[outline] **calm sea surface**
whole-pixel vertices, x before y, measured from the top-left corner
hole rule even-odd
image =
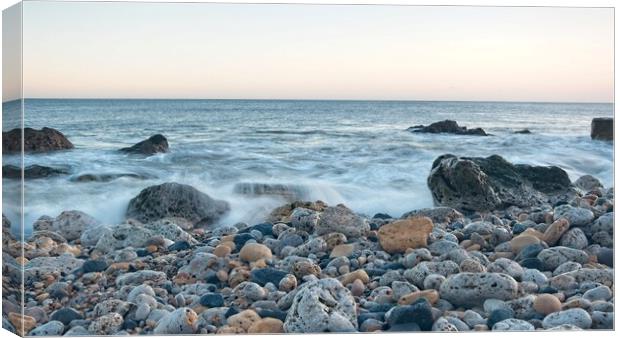
[[[189,184],[215,198],[231,202],[231,213],[222,223],[257,222],[270,210],[284,202],[272,197],[253,198],[233,193],[234,184],[242,182],[295,184],[307,187],[308,199],[320,199],[330,204],[344,203],[356,211],[370,215],[382,211],[397,216],[412,209],[433,206],[426,181],[432,162],[440,154],[449,153],[465,156],[488,156],[496,153],[514,162],[541,165],[558,165],[567,171],[573,180],[584,174],[596,175],[606,186],[613,186],[613,146],[609,143],[591,140],[589,134],[592,117],[613,116],[613,104],[456,102],[304,101],[236,100],[37,100],[25,101],[25,125],[33,128],[52,127],[62,131],[75,145],[75,150],[40,154],[27,154],[24,163],[68,167],[72,174],[137,173],[153,177],[145,180],[123,178],[108,182],[79,183],[70,181],[71,176],[27,181],[25,187],[25,224],[27,229],[41,215],[55,216],[64,210],[80,209],[109,224],[121,222],[128,202],[145,187],[169,181]],[[453,119],[468,127],[480,127],[495,135],[491,137],[415,134],[405,131],[408,126],[435,122],[444,119]],[[171,151],[144,159],[116,152],[119,148],[131,145],[156,133],[163,133],[168,139]],[[18,105],[14,102],[3,105],[5,131],[15,127]],[[17,204],[4,200],[3,211],[13,222],[17,222]],[[5,194],[17,188],[18,181],[3,179]],[[19,164],[19,156],[4,156],[4,164]],[[512,132],[528,128],[533,134],[523,135]]]

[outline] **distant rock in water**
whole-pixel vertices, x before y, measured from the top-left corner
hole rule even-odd
[[[457,157],[450,154],[439,156],[434,162],[427,183],[432,193],[434,201],[437,205],[448,206],[463,211],[488,211],[513,205],[521,207],[540,205],[549,201],[550,196],[564,194],[572,188],[571,182],[566,172],[557,166],[546,166],[515,165],[510,163],[497,154],[486,158],[477,158]]]
[[[157,134],[152,136],[146,140],[140,142],[130,147],[120,149],[120,151],[130,153],[148,155],[152,155],[158,153],[165,153],[169,151],[169,146],[167,140],[162,134]]]
[[[236,184],[233,189],[235,193],[243,195],[256,196],[260,196],[269,195],[282,197],[288,201],[294,202],[292,201],[305,200],[308,196],[308,190],[306,187],[299,185],[277,184],[263,183],[244,183],[246,182]]]
[[[36,179],[68,174],[68,171],[64,169],[37,165],[32,165],[24,168],[24,179]],[[21,179],[21,168],[17,166],[9,165],[4,165],[2,168],[2,174],[4,178],[15,179]]]
[[[614,130],[614,118],[593,118],[591,125],[591,139],[602,140],[613,141],[614,133],[613,128]]]
[[[135,197],[130,201],[126,214],[126,218],[134,218],[141,222],[145,223],[159,220],[168,217],[180,217],[186,219],[194,224],[194,226],[207,226],[213,224],[229,211],[229,205],[226,201],[216,200],[192,187],[188,185],[173,183],[165,183],[163,184],[149,187],[143,190]]]
[[[515,130],[514,134],[531,134],[532,132],[528,129],[524,129],[516,131]]]
[[[106,174],[81,174],[73,177],[69,180],[76,182],[107,182],[115,180],[124,177],[137,179],[142,180],[146,179],[151,178],[150,176],[142,175],[134,173],[108,173]]]
[[[457,122],[453,120],[446,120],[442,121],[436,122],[427,126],[419,125],[408,128],[407,130],[412,132],[419,133],[447,133],[461,135],[468,135],[487,136],[489,135],[481,128],[468,129],[467,127],[463,126],[459,126]]]
[[[24,152],[43,152],[69,149],[73,149],[74,145],[59,131],[55,129],[45,127],[40,130],[29,128],[24,128],[24,137],[23,141],[24,147]],[[7,132],[3,132],[2,138],[3,140],[3,153],[11,153],[20,152],[21,150],[22,137],[20,128],[16,128]]]

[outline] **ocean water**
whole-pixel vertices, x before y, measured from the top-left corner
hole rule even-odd
[[[26,181],[25,187],[25,226],[28,233],[33,222],[42,215],[57,216],[62,210],[81,210],[108,224],[121,223],[129,200],[147,186],[172,181],[189,184],[217,199],[228,200],[232,210],[220,223],[259,222],[272,209],[285,202],[274,196],[253,197],[234,193],[235,184],[245,182],[290,184],[304,186],[308,200],[322,200],[330,204],[343,203],[358,212],[371,215],[380,211],[396,216],[413,209],[433,206],[426,180],[433,161],[437,156],[448,153],[464,156],[486,156],[498,154],[513,162],[540,165],[556,165],[565,169],[573,180],[584,174],[594,175],[607,186],[613,186],[613,144],[589,139],[590,123],[593,117],[613,116],[613,104],[459,102],[379,101],[207,100],[66,100],[28,99],[25,103],[25,126],[36,128],[47,126],[61,130],[75,145],[74,150],[40,154],[26,154],[25,164],[68,167],[72,174],[136,173],[152,177],[145,180],[122,178],[109,182],[73,182],[66,176]],[[413,133],[405,131],[410,126],[444,120],[453,119],[470,128],[481,127],[495,136],[485,137]],[[144,158],[117,152],[156,133],[163,133],[168,139],[171,152]],[[17,125],[14,117],[18,107],[14,101],[3,105],[5,131]],[[17,225],[18,205],[9,199],[4,201],[3,212]],[[6,194],[18,188],[18,182],[4,178],[3,185]],[[4,164],[18,164],[20,156],[4,155]],[[521,135],[513,131],[528,128],[533,134]]]

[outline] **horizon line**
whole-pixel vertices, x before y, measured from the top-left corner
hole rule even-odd
[[[112,97],[90,97],[86,98],[74,97],[68,97],[64,98],[56,97],[52,98],[44,97],[32,97],[28,98],[21,98],[2,101],[2,104],[16,101],[29,100],[137,100],[170,101],[174,100],[185,101],[263,101],[307,101],[362,102],[451,102],[506,103],[539,103],[556,104],[560,103],[569,104],[614,104],[614,101],[559,101],[555,100],[551,101],[547,101],[507,100],[462,100],[440,99],[429,100],[427,99],[350,99],[344,98],[340,99],[300,98],[156,98],[134,97],[130,98]]]

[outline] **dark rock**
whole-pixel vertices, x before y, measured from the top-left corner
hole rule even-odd
[[[594,139],[600,140],[613,141],[614,131],[614,125],[613,118],[593,118],[591,125],[591,138]]]
[[[146,140],[140,142],[130,147],[120,149],[120,151],[130,153],[148,155],[152,155],[156,153],[165,153],[169,151],[169,146],[167,140],[162,134],[157,134],[150,137]]]
[[[269,236],[273,235],[272,229],[274,224],[270,223],[260,223],[262,224],[257,224],[247,228],[239,232],[240,233],[249,233],[253,230],[256,230],[260,232],[264,236]]]
[[[256,311],[258,315],[262,318],[275,318],[280,320],[284,322],[286,320],[287,312],[281,310],[275,309],[258,309],[260,310]]]
[[[224,300],[222,296],[218,293],[208,293],[201,296],[200,300],[200,304],[203,306],[210,308],[218,307],[222,307],[224,304]]]
[[[125,319],[123,323],[122,329],[125,330],[131,330],[135,329],[138,325],[139,324],[135,321],[130,319]]]
[[[541,271],[545,271],[543,264],[541,260],[537,258],[528,258],[520,261],[519,264],[524,268],[532,269],[536,269]]]
[[[183,240],[182,240],[174,243],[168,247],[168,251],[180,251],[187,250],[191,248],[191,246],[187,241]]]
[[[84,273],[97,272],[101,272],[106,270],[108,266],[106,262],[104,260],[99,259],[99,260],[86,260],[82,266],[82,272]]]
[[[108,174],[82,174],[71,178],[70,180],[74,182],[107,182],[115,180],[124,177],[142,180],[147,179],[152,177],[133,173],[110,173]]]
[[[72,149],[75,147],[73,145],[60,131],[50,128],[45,127],[40,130],[36,130],[31,128],[24,128],[23,148],[24,152],[43,152],[59,150]],[[10,153],[21,152],[22,148],[22,135],[20,127],[7,132],[3,132],[2,138],[3,142],[3,153]]]
[[[79,313],[79,312],[72,308],[61,308],[51,314],[50,319],[52,321],[56,320],[61,322],[65,325],[69,325],[70,322],[74,320],[80,320],[85,318]]]
[[[413,303],[412,305],[396,306],[392,311],[388,319],[388,323],[391,329],[400,324],[416,323],[422,331],[430,331],[433,324],[433,319],[432,308],[429,302],[426,299],[422,298]]]
[[[522,248],[518,255],[517,254],[516,260],[521,260],[529,258],[533,258],[537,256],[541,251],[545,249],[545,247],[541,244],[536,244],[531,244],[526,246]]]
[[[524,129],[516,131],[515,130],[514,134],[531,134],[531,131],[528,129]]]
[[[229,318],[229,317],[234,315],[240,312],[235,308],[231,307],[230,307],[225,314],[225,318]]]
[[[450,154],[439,156],[434,162],[427,182],[436,204],[442,205],[469,212],[474,211],[486,211],[509,207],[509,206],[528,207],[540,205],[549,201],[550,196],[557,195],[567,192],[573,186],[566,172],[560,168],[554,166],[548,167],[524,165],[513,165],[497,154],[486,158],[460,158]]]
[[[250,280],[262,286],[270,282],[277,287],[279,284],[281,279],[285,277],[288,273],[288,272],[271,268],[265,268],[261,269],[255,269],[251,271],[251,275]]]
[[[489,136],[482,128],[467,129],[467,127],[459,126],[457,122],[452,120],[445,120],[443,121],[436,122],[426,126],[420,125],[411,127],[406,130],[418,133],[446,133],[462,135],[466,135]]]
[[[213,224],[229,211],[229,205],[226,201],[216,200],[192,187],[188,185],[173,183],[165,183],[163,184],[149,187],[141,191],[139,195],[135,197],[130,201],[126,214],[126,218],[134,218],[144,223],[155,221],[168,217],[181,217],[191,222],[196,226],[205,226]]]
[[[151,255],[151,253],[145,249],[140,249],[136,250],[137,257],[145,257]]]
[[[385,319],[385,312],[366,312],[364,313],[360,313],[358,316],[358,325],[359,325],[368,319],[374,319],[380,321],[384,321]]]
[[[539,294],[543,294],[547,293],[550,294],[554,294],[558,292],[559,290],[556,288],[549,286],[544,286],[539,290]]]
[[[367,308],[368,310],[369,311],[374,313],[378,312],[382,312],[384,313],[390,310],[393,306],[393,304],[373,304]]]
[[[614,250],[609,248],[603,247],[601,247],[597,253],[596,255],[597,257],[597,261],[602,264],[606,265],[612,268],[614,267],[613,261],[614,257]]]
[[[389,327],[390,328],[386,331],[393,332],[414,332],[421,331],[421,329],[419,325],[413,322],[410,323],[406,323],[393,325]]]
[[[37,165],[32,165],[24,168],[24,179],[32,179],[45,178],[55,176],[68,174],[68,171],[64,169]],[[4,178],[17,179],[22,179],[22,172],[20,167],[11,165],[4,165],[2,168],[2,174]]]
[[[382,213],[378,213],[373,216],[373,219],[392,219],[393,217],[388,214]]]
[[[235,247],[239,250],[241,249],[246,242],[250,240],[255,239],[251,234],[247,233],[239,233],[234,236],[233,241],[235,243]]]
[[[487,326],[491,328],[495,325],[495,323],[499,322],[506,319],[513,318],[514,316],[514,312],[510,309],[504,308],[500,308],[492,311],[489,316],[487,320]]]

